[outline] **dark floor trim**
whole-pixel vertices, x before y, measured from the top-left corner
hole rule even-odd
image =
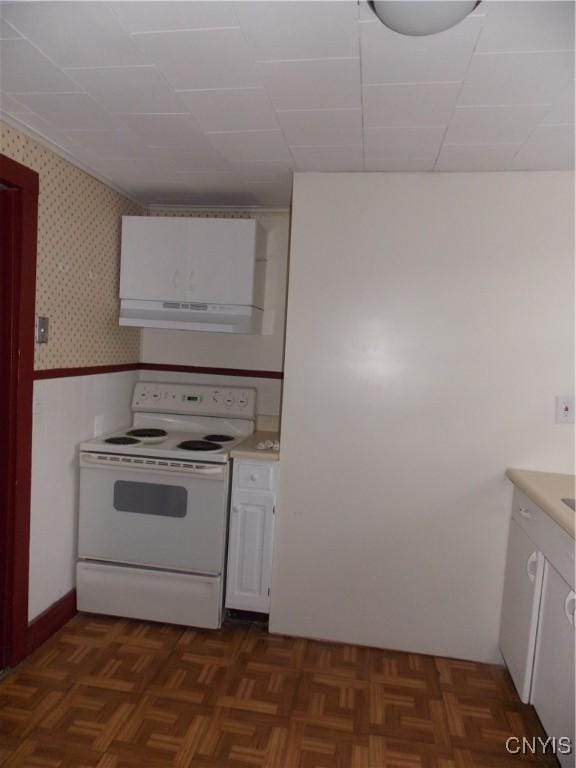
[[[76,602],[76,590],[73,589],[61,598],[49,608],[32,621],[28,626],[27,641],[27,654],[31,653],[46,641],[68,621],[77,613]]]
[[[283,371],[256,370],[225,368],[177,365],[149,363],[141,363],[138,367],[142,370],[164,371],[192,373],[213,375],[243,377],[278,379],[283,379]]]

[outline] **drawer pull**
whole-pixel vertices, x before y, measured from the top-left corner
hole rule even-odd
[[[519,513],[522,517],[526,519],[530,519],[532,516],[531,512],[526,508],[524,507],[519,507]]]
[[[572,626],[574,626],[575,618],[576,595],[574,591],[571,591],[566,598],[564,605],[564,610],[566,617]],[[569,604],[572,603],[572,606]]]
[[[526,566],[526,572],[531,583],[535,581],[538,565],[538,551],[534,551],[528,559]]]
[[[254,473],[253,472],[250,476],[250,480],[253,482],[256,482],[258,479],[258,475]]]

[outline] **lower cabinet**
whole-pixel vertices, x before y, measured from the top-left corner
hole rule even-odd
[[[575,683],[574,664],[575,644],[574,627],[575,593],[551,565],[547,563],[545,571],[540,614],[540,625],[535,656],[531,700],[548,735],[574,737],[575,707]],[[563,756],[559,753],[560,764],[567,766],[574,766],[574,755]]]
[[[226,608],[269,613],[277,475],[278,462],[243,460],[235,460],[233,476],[229,530],[225,604]]]
[[[564,768],[576,768],[575,753],[566,754],[566,742],[570,739],[572,750],[576,749],[575,736],[575,635],[574,540],[566,531],[522,493],[515,490],[508,545],[500,635],[500,649],[520,697],[534,706],[548,737],[553,737],[557,742],[556,756]]]
[[[510,524],[500,636],[500,649],[522,702],[529,703],[532,678],[532,665],[534,656],[544,564],[543,555],[516,521],[512,519]]]

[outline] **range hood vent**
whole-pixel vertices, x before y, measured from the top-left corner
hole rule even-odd
[[[120,310],[120,325],[168,329],[230,333],[257,334],[261,332],[263,311],[252,306],[170,302],[122,299]]]
[[[261,334],[264,302],[266,240],[263,228],[253,219],[218,219],[187,217],[171,217],[127,216],[123,218],[120,287],[120,325],[228,333]]]

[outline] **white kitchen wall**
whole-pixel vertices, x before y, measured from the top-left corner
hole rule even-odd
[[[289,213],[271,213],[254,216],[268,232],[267,249],[266,288],[264,311],[264,326],[272,332],[261,335],[244,335],[204,332],[196,332],[155,329],[142,329],[140,362],[260,370],[281,371],[283,367],[283,352],[286,282],[289,230]]]
[[[256,389],[257,393],[256,410],[258,415],[278,416],[280,412],[282,380],[254,377],[220,376],[209,374],[201,374],[165,371],[141,370],[138,378],[143,381],[187,383],[193,384],[252,387]]]
[[[77,447],[80,442],[104,431],[109,431],[131,423],[130,404],[133,385],[137,378],[137,372],[114,373],[35,381],[33,431],[29,606],[29,619],[32,620],[75,587],[75,562],[77,547],[77,524],[78,480]]]
[[[573,427],[554,423],[554,396],[573,390],[574,323],[573,270],[574,185],[572,173],[525,173],[397,174],[296,174],[294,190],[282,431],[282,449],[270,626],[274,632],[485,661],[499,661],[497,645],[511,489],[503,474],[507,466],[566,472],[574,470]]]

